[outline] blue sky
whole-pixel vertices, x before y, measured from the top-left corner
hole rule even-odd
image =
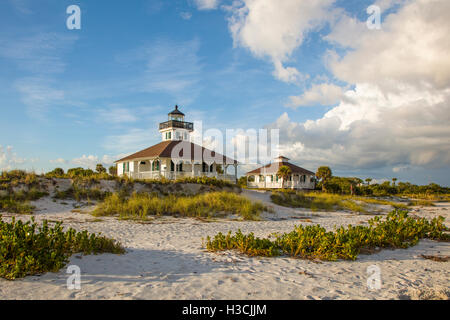
[[[375,80],[346,71],[356,68],[366,49],[365,37],[380,37],[378,52],[386,52],[382,45],[385,38],[404,33],[394,22],[410,12],[407,6],[418,5],[423,1],[377,1],[382,8],[382,23],[388,27],[377,32],[363,27],[368,16],[365,9],[376,1],[323,1],[313,4],[300,0],[286,0],[286,6],[265,0],[220,1],[216,0],[136,0],[132,1],[80,0],[7,0],[0,2],[0,102],[2,113],[0,120],[0,169],[21,168],[47,171],[55,167],[93,166],[98,161],[107,165],[122,155],[140,150],[161,141],[156,124],[165,120],[169,111],[178,103],[188,120],[202,121],[205,128],[280,128],[282,148],[293,161],[311,170],[321,165],[330,165],[336,174],[389,179],[393,177],[424,184],[434,181],[449,185],[449,148],[444,125],[439,122],[439,112],[445,112],[448,104],[444,95],[444,107],[430,105],[428,127],[442,125],[437,137],[441,142],[440,149],[427,131],[407,141],[399,138],[404,132],[392,131],[399,145],[388,143],[389,138],[381,137],[384,120],[378,116],[385,113],[369,106],[359,107],[380,90],[387,98],[382,103],[400,115],[399,98],[403,99],[411,88],[417,88],[414,79],[427,79],[437,89],[423,94],[440,98],[447,88],[446,75],[443,84],[433,82],[433,74],[405,74],[393,67]],[[68,30],[66,7],[75,4],[81,8],[81,30]],[[383,90],[383,77],[403,88],[404,92],[391,94]],[[361,123],[367,120],[373,130],[370,139],[359,132]],[[366,159],[365,145],[373,144],[374,156]],[[404,100],[413,108],[420,98]],[[352,107],[348,105],[349,96],[355,99]],[[372,118],[370,109],[380,111]],[[424,146],[413,141],[426,141]],[[329,122],[338,118],[339,124]]]

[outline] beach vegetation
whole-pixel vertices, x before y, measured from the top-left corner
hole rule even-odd
[[[417,244],[420,239],[429,239],[443,241],[450,241],[450,236],[443,217],[435,218],[431,220],[409,216],[407,210],[395,209],[383,219],[379,216],[375,217],[368,222],[369,226],[354,226],[340,227],[332,231],[328,231],[319,225],[295,226],[292,232],[280,234],[273,234],[266,238],[258,238],[252,233],[245,235],[239,230],[234,235],[230,232],[226,235],[219,233],[212,238],[208,236],[204,244],[207,250],[214,252],[228,250],[235,250],[250,256],[274,256],[285,255],[297,258],[335,261],[340,259],[347,260],[356,260],[358,255],[362,253],[373,253],[382,248],[407,248]]]
[[[235,214],[246,220],[258,220],[261,212],[270,210],[259,202],[253,202],[237,194],[230,192],[214,192],[191,196],[177,196],[170,194],[166,196],[162,196],[155,192],[153,193],[133,193],[128,197],[123,194],[114,193],[106,197],[97,207],[92,214],[96,216],[118,216],[124,219],[145,219],[151,216],[161,216],[165,215],[189,217],[211,217],[224,216],[228,214]]]
[[[11,222],[4,222],[0,215],[0,277],[11,280],[29,275],[41,274],[47,272],[56,272],[66,265],[70,256],[75,253],[79,253],[87,255],[92,254],[108,253],[121,254],[125,252],[124,248],[117,241],[105,237],[100,234],[91,234],[86,231],[78,232],[71,228],[64,232],[60,221],[50,228],[48,221],[44,221],[42,225],[38,227],[33,218],[27,222],[17,221],[13,217]]]

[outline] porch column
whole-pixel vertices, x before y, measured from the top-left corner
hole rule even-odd
[[[191,171],[192,177],[195,177],[195,162],[193,161],[191,161]]]
[[[229,165],[225,165],[224,176],[224,180],[227,180],[227,169]]]
[[[150,178],[153,179],[153,160],[149,159],[150,171],[149,169],[150,173]]]
[[[140,179],[140,165],[141,161],[139,160],[138,159],[137,172],[138,179]]]
[[[159,174],[161,177],[161,172],[162,164],[160,159],[155,160],[159,162],[157,162],[158,164]]]
[[[235,182],[237,185],[237,166],[238,168],[237,162],[235,165],[234,163],[235,175]]]

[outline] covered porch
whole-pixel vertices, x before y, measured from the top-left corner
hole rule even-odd
[[[141,159],[122,163],[123,174],[134,179],[159,179],[163,178],[173,180],[189,177],[195,178],[200,177],[207,177],[225,180],[235,183],[237,178],[237,164],[228,164],[222,165],[215,162],[210,163],[206,162],[189,161],[166,158],[152,158],[150,159]],[[235,171],[231,173],[228,171]]]
[[[313,177],[307,175],[297,174],[292,174],[283,182],[281,177],[275,174],[263,174],[259,175],[247,175],[247,186],[250,188],[266,188],[279,189],[283,188],[296,189],[315,189],[315,182]]]

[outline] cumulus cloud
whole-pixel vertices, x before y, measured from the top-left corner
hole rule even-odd
[[[303,123],[291,121],[286,112],[277,121],[268,127],[280,128],[281,148],[286,155],[302,163],[308,163],[314,166],[325,164],[344,169],[362,169],[387,168],[396,173],[414,168],[444,168],[450,166],[450,43],[447,36],[450,25],[445,13],[450,11],[450,2],[443,0],[428,1],[418,0],[407,2],[404,6],[386,16],[381,30],[360,29],[362,22],[351,20],[338,23],[326,40],[352,48],[340,57],[334,53],[329,61],[330,69],[335,77],[354,86],[343,94],[338,105],[318,120],[310,120]],[[308,93],[296,98],[302,103],[308,100]],[[313,88],[312,92],[321,90]]]
[[[290,100],[287,106],[294,108],[307,106],[311,106],[320,105],[324,106],[337,104],[343,96],[343,88],[339,86],[333,84],[325,83],[313,85],[309,90],[305,91],[302,95],[296,96],[292,96],[289,98]]]
[[[279,79],[286,82],[294,82],[300,79],[300,71],[295,68],[285,66],[295,49],[301,45],[308,33],[323,25],[328,18],[329,10],[334,0],[313,1],[309,0],[293,0],[275,1],[253,0],[236,1],[229,9],[231,13],[229,20],[229,26],[235,45],[249,49],[257,57],[270,59],[274,65],[274,75]]]
[[[381,30],[368,30],[363,22],[349,22],[352,18],[345,17],[327,38],[331,41],[354,50],[347,52],[342,58],[332,55],[329,62],[330,67],[336,77],[349,83],[373,83],[383,87],[386,92],[395,81],[414,86],[420,89],[430,86],[440,89],[448,88],[450,84],[450,43],[448,39],[448,32],[450,28],[450,21],[447,14],[450,9],[450,2],[441,0],[428,1],[424,0],[416,0],[404,6],[396,13],[388,15],[383,22]],[[391,90],[395,91],[398,87],[394,86]]]

